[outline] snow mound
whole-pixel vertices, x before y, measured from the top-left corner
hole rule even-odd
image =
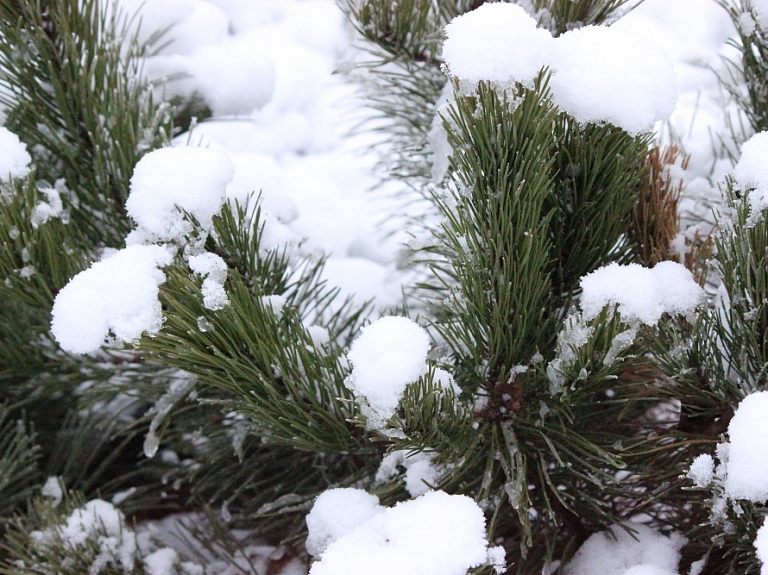
[[[704,291],[695,281],[689,270],[675,262],[661,262],[653,268],[649,269],[636,264],[621,265],[613,263],[603,267],[583,277],[580,283],[582,289],[581,306],[585,319],[589,320],[597,316],[606,305],[617,305],[622,318],[629,323],[643,323],[650,326],[655,325],[664,313],[691,316],[704,297]]]
[[[746,499],[758,503],[768,502],[768,391],[760,391],[747,396],[742,400],[729,424],[728,433],[730,442],[725,483],[725,491],[727,496],[733,499]]]
[[[172,254],[167,249],[154,245],[145,246],[135,245],[119,251],[110,257],[95,263],[88,269],[76,275],[56,296],[53,307],[51,329],[54,336],[64,351],[79,354],[91,352],[106,344],[132,343],[144,334],[155,335],[159,330],[163,321],[161,305],[158,299],[159,287],[165,280],[165,274],[158,268],[172,263]]]
[[[768,208],[768,163],[766,159],[768,155],[768,132],[759,132],[743,144],[740,158],[733,171],[736,184],[746,194],[750,209],[750,213],[747,224],[754,225],[763,219],[763,211]]]
[[[130,182],[130,192],[126,205],[127,212],[137,223],[141,229],[160,241],[182,240],[193,231],[192,223],[182,218],[182,211],[188,213],[196,219],[203,230],[208,231],[212,228],[212,218],[221,208],[225,200],[227,187],[234,175],[234,165],[225,153],[211,149],[190,147],[158,149],[144,156],[137,164]]]
[[[564,575],[592,575],[596,573],[603,575],[673,575],[677,573],[680,556],[680,550],[686,542],[685,538],[677,533],[667,537],[645,525],[632,523],[624,525],[634,532],[630,534],[622,525],[613,525],[609,531],[595,533],[587,539],[564,570]]]
[[[652,129],[656,121],[668,119],[675,108],[677,96],[677,79],[671,62],[662,51],[651,42],[622,30],[616,30],[609,27],[589,26],[564,33],[555,43],[552,65],[554,72],[550,85],[554,103],[580,121],[596,123],[607,122],[622,128],[629,133],[635,135]]]
[[[537,22],[518,5],[504,3],[490,3],[455,18],[445,27],[446,37],[443,48],[443,56],[451,73],[462,81],[473,84],[483,80],[491,81],[503,87],[510,87],[519,82],[532,88],[534,79],[549,60],[554,39],[548,31],[537,28]]]
[[[31,172],[30,168],[31,158],[27,150],[26,144],[22,143],[16,134],[4,127],[0,127],[0,182],[5,183],[11,180],[25,177]]]
[[[460,495],[451,495],[438,491],[431,491],[416,499],[400,503],[375,514],[328,545],[321,557],[311,568],[310,575],[389,575],[393,573],[429,575],[465,575],[467,570],[485,563],[489,557],[488,543],[485,536],[485,520],[482,511],[471,498]],[[342,515],[344,510],[339,510],[336,515]],[[310,539],[314,535],[310,526]]]

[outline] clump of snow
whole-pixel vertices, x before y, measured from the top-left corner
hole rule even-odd
[[[553,102],[581,122],[611,123],[634,135],[652,129],[655,122],[668,119],[675,108],[677,96],[677,80],[671,61],[655,44],[639,36],[611,27],[588,26],[567,32],[555,39],[518,5],[506,3],[490,3],[457,17],[447,26],[443,54],[451,74],[459,79],[464,89],[482,80],[491,81],[503,89],[518,83],[531,87],[535,78],[542,68],[547,67],[553,72],[550,84]]]
[[[147,575],[173,575],[174,571],[174,566],[178,563],[179,559],[177,552],[169,548],[162,548],[148,555],[144,558],[144,562]]]
[[[19,140],[18,136],[4,127],[0,127],[0,183],[7,183],[12,179],[25,178],[30,172],[31,157],[27,151],[26,145]]]
[[[76,275],[56,296],[52,311],[51,331],[63,350],[73,353],[80,354],[94,351],[103,345],[115,345],[134,342],[145,333],[151,336],[158,332],[162,324],[162,309],[158,299],[159,287],[165,280],[165,274],[158,268],[171,264],[172,253],[164,247],[135,245],[118,251],[106,259],[96,262],[88,269]]]
[[[44,549],[62,542],[69,548],[83,547],[89,543],[98,543],[101,552],[93,559],[92,571],[98,573],[105,564],[117,561],[125,572],[131,572],[134,567],[137,548],[136,534],[126,526],[124,515],[111,504],[99,499],[88,501],[82,508],[75,509],[63,524],[50,527],[42,531],[33,531],[30,536],[36,547]]]
[[[468,569],[484,564],[489,560],[488,543],[485,536],[485,519],[482,511],[473,499],[460,495],[451,495],[438,491],[431,491],[415,499],[400,503],[375,514],[328,545],[310,571],[310,575],[357,575],[362,572],[372,575],[381,575],[404,572],[417,573],[421,575],[464,575]],[[493,557],[498,560],[498,552]]]
[[[54,508],[59,506],[63,498],[63,489],[59,478],[55,476],[49,476],[42,488],[41,493],[42,496],[49,499],[49,505]]]
[[[768,391],[760,391],[743,398],[728,426],[729,444],[725,489],[727,496],[733,499],[746,499],[758,503],[768,502]]]
[[[212,310],[217,310],[222,308],[230,302],[224,289],[224,285],[227,275],[227,266],[225,261],[221,257],[216,254],[205,252],[205,253],[188,257],[188,261],[190,268],[194,272],[204,278],[201,289],[203,296],[203,303],[206,308]]]
[[[761,570],[761,575],[768,575],[768,528],[766,525],[766,520],[764,519],[763,525],[758,529],[755,540],[753,544],[755,549],[757,558],[761,561],[762,565]]]
[[[597,572],[603,575],[671,575],[677,573],[680,558],[680,550],[686,542],[685,538],[678,534],[674,533],[668,537],[642,524],[628,523],[623,525],[613,525],[609,531],[595,533],[587,539],[564,570],[564,575],[592,575]],[[625,527],[630,528],[634,533],[628,533]]]
[[[494,82],[503,88],[512,87],[516,81],[532,88],[534,80],[544,66],[549,62],[554,40],[548,31],[538,28],[536,21],[518,5],[505,3],[487,3],[472,11],[454,18],[445,30],[446,38],[443,47],[443,55],[450,73],[462,81],[473,85],[482,80]]]
[[[234,165],[225,153],[212,149],[189,147],[176,147],[156,150],[144,156],[137,164],[130,182],[130,193],[126,203],[126,210],[143,231],[158,241],[181,241],[193,231],[192,223],[182,218],[182,212],[186,212],[195,218],[205,232],[211,229],[213,216],[219,212],[225,200],[226,187],[234,176]]]
[[[360,489],[348,488],[337,488],[328,490],[319,495],[306,519],[309,535],[306,544],[307,551],[316,558],[320,557],[328,546],[335,541],[372,517],[384,511],[384,507],[380,506],[378,497]]]
[[[750,208],[750,212],[747,224],[753,226],[764,218],[763,212],[768,206],[768,164],[765,160],[768,155],[768,132],[763,131],[753,136],[743,144],[740,158],[733,171],[736,185],[745,193]]]
[[[398,467],[403,467],[405,471],[405,487],[413,498],[428,492],[445,474],[447,470],[443,467],[437,465],[433,462],[434,454],[427,452],[410,453],[404,450],[396,450],[384,456],[375,476],[375,484],[381,484],[398,474]]]
[[[556,356],[547,366],[546,370],[547,376],[550,381],[550,393],[555,394],[561,392],[566,379],[566,374],[575,364],[578,358],[578,349],[585,345],[594,332],[594,328],[588,325],[581,313],[575,313],[568,317],[562,330],[558,335],[557,343]]]
[[[552,64],[554,72],[550,85],[554,102],[561,108],[582,122],[607,122],[622,128],[632,135],[653,129],[654,122],[667,119],[675,109],[677,94],[677,81],[672,64],[663,52],[651,42],[622,30],[615,30],[609,27],[589,26],[567,32],[556,40]]]
[[[45,223],[52,217],[60,217],[63,212],[63,204],[58,190],[54,188],[40,188],[40,192],[46,197],[47,201],[42,201],[34,207],[30,216],[30,221],[34,229]]]
[[[661,262],[653,268],[645,268],[637,264],[620,265],[616,263],[609,264],[583,277],[580,283],[582,289],[581,306],[584,316],[588,320],[597,316],[606,305],[616,305],[623,319],[630,323],[641,323],[651,326],[656,324],[664,313],[691,316],[704,297],[704,291],[695,281],[689,270],[675,262]]]
[[[692,480],[697,487],[704,488],[708,487],[711,484],[715,477],[715,465],[713,457],[708,454],[701,454],[695,458],[686,474],[688,478]]]
[[[353,367],[352,372],[345,382],[355,395],[372,428],[378,428],[394,414],[407,384],[414,382],[427,372],[426,358],[430,347],[430,340],[426,331],[415,322],[405,317],[388,316],[383,317],[362,329],[362,333],[353,343],[347,355]]]

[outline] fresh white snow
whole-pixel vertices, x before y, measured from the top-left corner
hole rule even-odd
[[[30,172],[31,157],[27,151],[26,145],[19,140],[18,136],[4,127],[0,127],[0,183],[7,183],[13,178],[19,179],[27,176]]]
[[[352,390],[361,406],[363,412],[369,419],[369,427],[378,428],[394,414],[407,384],[414,382],[427,372],[426,358],[430,347],[430,340],[426,331],[414,321],[404,317],[388,316],[379,319],[362,329],[361,335],[354,341],[347,355],[353,367],[347,382],[348,387]]]
[[[78,354],[96,351],[103,345],[116,345],[135,342],[144,334],[152,335],[158,332],[162,324],[162,309],[158,298],[159,287],[165,280],[165,274],[158,268],[171,264],[172,254],[168,249],[155,245],[134,245],[118,251],[75,276],[56,296],[53,307],[51,328],[53,335],[64,350]]]
[[[729,446],[725,484],[726,495],[733,499],[746,499],[759,503],[768,502],[768,391],[760,391],[749,395],[741,401],[728,427]]]

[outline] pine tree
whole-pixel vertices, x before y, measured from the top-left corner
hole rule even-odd
[[[577,573],[575,553],[587,541],[655,541],[681,564],[648,573],[758,573],[762,563],[755,546],[766,503],[728,490],[726,437],[743,401],[765,388],[768,231],[759,188],[740,168],[726,184],[715,236],[694,238],[680,256],[678,204],[682,187],[669,170],[688,161],[676,146],[660,148],[649,129],[612,117],[586,117],[563,97],[564,65],[546,59],[528,75],[470,77],[446,42],[446,26],[489,7],[475,0],[341,0],[365,55],[347,72],[379,115],[375,128],[384,134],[382,178],[398,182],[413,243],[401,261],[419,278],[393,316],[375,317],[371,306],[357,306],[322,279],[324,260],[275,242],[257,190],[243,204],[222,199],[230,164],[219,152],[169,146],[206,112],[198,98],[158,102],[140,66],[162,37],[143,44],[127,33],[131,16],[95,0],[0,0],[0,100],[7,114],[0,142],[10,158],[0,174],[0,528],[3,532],[0,573],[203,573],[213,558],[235,567],[248,560],[249,544],[281,545],[269,571],[311,560],[314,574],[332,572],[355,540],[344,537],[375,515],[382,521],[417,517],[422,532],[448,533],[453,514],[480,528],[471,559],[461,558],[443,572]],[[627,0],[534,0],[512,14],[532,42],[569,41],[571,31],[601,32],[629,6]],[[755,133],[764,128],[764,31],[749,3],[725,6],[739,25],[742,61],[734,64],[730,88]],[[74,295],[92,285],[119,285],[122,265],[148,284],[148,320],[93,312]],[[184,536],[200,554],[184,558],[140,530],[144,520],[196,512]],[[176,198],[145,213],[137,199],[146,189],[162,197],[178,179],[214,204]],[[639,304],[604,286],[617,284],[631,294],[634,281],[664,294]],[[83,335],[67,323],[68,306],[101,330]],[[445,522],[416,515],[417,502],[443,513]],[[627,522],[642,513],[652,528]],[[183,179],[192,164],[199,182]],[[716,283],[720,298],[703,296]],[[759,23],[748,31],[744,13]],[[344,517],[361,511],[357,525]]]

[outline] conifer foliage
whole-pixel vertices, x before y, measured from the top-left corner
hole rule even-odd
[[[0,101],[7,112],[0,144],[0,574],[147,574],[310,573],[314,575],[399,572],[423,575],[591,573],[599,566],[610,575],[768,573],[766,399],[768,316],[768,172],[765,134],[750,138],[727,184],[712,238],[694,237],[681,251],[677,210],[681,192],[671,167],[689,161],[675,146],[660,148],[652,131],[674,108],[674,74],[659,50],[609,27],[632,4],[623,0],[539,0],[518,3],[457,0],[340,0],[364,55],[348,73],[378,115],[371,127],[383,134],[382,178],[398,183],[414,243],[402,262],[419,280],[406,291],[402,308],[381,318],[323,281],[324,259],[281,241],[276,221],[264,211],[258,189],[242,202],[225,197],[235,167],[223,151],[194,147],[182,136],[200,99],[159,101],[141,66],[162,37],[141,43],[130,15],[101,0],[0,0]],[[731,90],[755,133],[763,128],[767,6],[726,5],[739,27],[743,62],[734,62]],[[149,525],[173,517],[181,533],[174,543]]]

